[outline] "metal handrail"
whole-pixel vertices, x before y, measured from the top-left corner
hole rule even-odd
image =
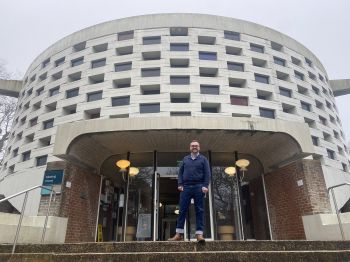
[[[17,243],[20,230],[22,223],[23,218],[27,200],[28,196],[28,193],[33,190],[39,188],[45,189],[50,191],[50,196],[49,203],[45,219],[45,221],[42,236],[41,243],[45,241],[44,240],[46,232],[47,223],[51,204],[52,196],[54,193],[54,202],[56,197],[56,193],[53,189],[53,186],[50,188],[44,186],[38,185],[33,187],[15,194],[0,200],[0,203],[25,193],[24,201],[23,202],[20,216],[19,223],[18,223],[15,237],[12,250],[12,254],[14,254],[16,245]]]
[[[338,187],[346,185],[350,186],[350,183],[346,183],[339,184],[328,188],[328,195],[330,190],[331,190],[333,202],[335,206],[336,213],[337,215],[338,223],[342,237],[342,240],[345,240],[345,237],[341,220],[339,213],[339,212],[333,189]]]

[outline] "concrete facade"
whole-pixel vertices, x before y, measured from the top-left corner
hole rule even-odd
[[[126,132],[166,129],[187,130],[212,129],[213,133],[217,130],[239,130],[285,132],[285,140],[281,139],[279,143],[295,141],[295,152],[285,159],[279,158],[266,162],[265,171],[271,170],[289,161],[308,156],[320,160],[327,187],[350,180],[349,167],[349,154],[334,98],[334,94],[324,67],[314,54],[295,40],[267,27],[236,19],[196,14],[161,14],[133,17],[107,22],[84,29],[66,37],[51,46],[36,58],[26,71],[19,97],[17,110],[0,177],[4,179],[0,186],[0,193],[8,195],[41,183],[47,163],[63,159],[72,160],[71,153],[92,149],[76,143],[78,135],[82,140],[86,134],[94,135],[101,132]],[[31,195],[27,210],[29,214],[36,215],[39,207],[40,197],[39,193]],[[339,208],[350,198],[350,190],[339,189],[336,194]],[[106,154],[93,164],[96,169],[111,152],[104,148]],[[20,199],[12,203],[18,207],[21,203]],[[273,144],[273,136],[268,139]]]

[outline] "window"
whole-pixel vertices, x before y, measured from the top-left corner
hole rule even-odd
[[[105,44],[101,44],[93,46],[93,52],[97,53],[106,51],[108,48],[108,43],[103,43]]]
[[[252,58],[252,64],[257,67],[261,67],[266,68],[267,66],[267,61],[262,59],[254,58]]]
[[[324,82],[324,78],[320,73],[319,75],[319,79],[323,82]]]
[[[141,85],[140,87],[142,96],[143,95],[151,95],[160,94],[160,85],[158,84],[159,85],[155,84],[157,85]]]
[[[81,79],[81,72],[75,72],[77,73],[73,73],[69,75],[68,74],[68,78],[69,82],[72,82],[77,81]]]
[[[225,29],[224,34],[224,38],[227,39],[233,40],[240,41],[240,33],[231,31],[226,31]]]
[[[39,109],[40,109],[41,105],[41,101],[36,102],[38,103],[33,104],[33,111],[35,111]]]
[[[170,43],[170,51],[189,51],[189,44],[187,43]]]
[[[122,106],[131,104],[130,103],[130,96],[124,96],[120,97],[113,97],[112,100],[112,105],[113,107],[118,106]]]
[[[241,88],[245,88],[246,86],[246,81],[245,79],[233,78],[229,78],[229,86],[232,87]]]
[[[63,72],[64,71],[60,71],[52,75],[52,80],[54,81],[62,78]]]
[[[313,145],[315,146],[319,146],[319,141],[318,137],[312,136],[311,135]]]
[[[36,166],[41,166],[46,165],[48,156],[47,155],[43,155],[43,156],[36,157]]]
[[[250,50],[255,52],[264,53],[264,47],[260,45],[250,43]]]
[[[274,119],[275,117],[275,111],[271,109],[261,108],[259,108],[260,114],[261,117],[270,118]]]
[[[226,51],[226,54],[239,56],[242,55],[242,48],[235,47],[231,46],[227,46],[225,47]]]
[[[304,80],[304,74],[301,73],[297,71],[294,71],[295,75],[296,78],[300,80]]]
[[[106,58],[101,59],[95,60],[91,62],[91,67],[94,68],[102,67],[106,65]]]
[[[116,54],[119,56],[128,55],[133,53],[133,46],[126,46],[122,47],[116,48]]]
[[[170,116],[191,116],[191,112],[183,111],[179,111],[175,112],[170,112]]]
[[[216,38],[215,37],[207,36],[198,36],[198,43],[201,44],[210,45],[214,45],[216,41]]]
[[[104,74],[99,74],[91,76],[88,77],[89,83],[90,84],[98,84],[104,82]]]
[[[33,88],[30,88],[27,93],[27,96],[30,96],[32,94],[33,90]]]
[[[219,86],[217,85],[200,85],[200,93],[202,94],[206,94],[219,95]]]
[[[100,91],[97,91],[99,92],[95,92],[89,93],[87,95],[87,102],[90,102],[100,100],[102,99],[102,93],[104,92]]]
[[[50,61],[50,59],[46,59],[42,64],[42,68],[44,68],[49,65]]]
[[[244,64],[241,63],[227,62],[228,70],[238,71],[242,71],[243,73],[244,69]]]
[[[74,105],[70,105],[65,107],[63,107],[63,114],[66,115],[75,114],[77,111],[76,112],[77,106],[75,103]]]
[[[131,78],[122,78],[124,79],[119,79],[113,80],[113,87],[116,88],[126,88],[131,86]]]
[[[281,44],[271,41],[271,48],[276,51],[282,51],[283,47]]]
[[[46,79],[47,77],[47,72],[45,72],[45,73],[39,76],[39,80],[42,81]]]
[[[160,103],[154,103],[150,104],[140,104],[140,113],[159,113],[160,111]]]
[[[188,34],[188,28],[184,27],[171,27],[170,30],[170,35],[173,36],[187,36]]]
[[[274,59],[274,63],[278,65],[285,66],[286,65],[286,61],[283,59],[277,57],[273,57]]]
[[[12,153],[13,157],[15,157],[19,154],[18,153],[19,148],[17,148],[13,150]]]
[[[327,125],[327,121],[326,118],[325,118],[321,116],[319,116],[319,119],[322,124],[326,126]]]
[[[87,119],[95,119],[100,118],[100,113],[101,109],[100,108],[97,108],[93,109],[84,111],[84,117]]]
[[[132,62],[127,62],[123,63],[119,63],[114,65],[115,67],[115,72],[127,71],[132,69]]]
[[[248,106],[248,97],[238,96],[232,96],[231,94],[230,98],[231,102],[231,105],[237,105],[244,106]]]
[[[317,100],[315,100],[316,106],[318,108],[323,110],[324,108],[324,107],[323,103]]]
[[[288,89],[281,87],[279,87],[279,91],[280,95],[288,97],[292,97],[292,91]]]
[[[30,158],[31,151],[27,151],[23,153],[22,154],[22,160],[23,162],[29,160]]]
[[[200,67],[199,70],[199,75],[202,77],[216,77],[218,73],[218,68],[210,68]]]
[[[309,67],[312,67],[312,63],[311,60],[310,60],[307,58],[305,58],[305,62],[307,63]]]
[[[73,51],[78,52],[84,50],[86,46],[86,42],[80,42],[82,43],[75,44],[73,47]]]
[[[214,103],[201,103],[201,112],[206,113],[219,113],[220,111],[220,104]]]
[[[291,114],[295,114],[296,113],[296,109],[295,106],[289,104],[283,103],[282,104],[282,110],[283,112]]]
[[[317,87],[313,86],[312,87],[312,88],[315,94],[319,94],[320,91]]]
[[[189,67],[189,59],[177,58],[172,58],[174,59],[170,59],[170,66],[174,68],[185,68]]]
[[[273,100],[273,93],[268,91],[262,90],[257,89],[257,98],[259,99],[271,101]]]
[[[254,77],[255,75],[255,81],[260,83],[269,84],[269,77],[265,75],[256,74],[255,72]]]
[[[49,137],[40,138],[39,141],[39,147],[45,147],[50,145],[51,140],[51,136],[47,136]]]
[[[55,61],[55,67],[57,67],[61,65],[65,62],[65,57],[63,57]]]
[[[71,60],[71,66],[74,67],[80,65],[84,63],[84,57],[80,57],[78,58],[77,58],[73,60]]]
[[[190,101],[190,94],[186,93],[171,93],[170,95],[171,103],[189,103]]]
[[[52,96],[54,96],[60,93],[59,92],[60,87],[58,86],[49,90],[49,94],[50,98]]]
[[[199,51],[199,59],[202,60],[211,60],[216,61],[217,59],[217,53],[215,52],[203,52]]]
[[[308,71],[309,78],[315,81],[316,81],[316,75]]]
[[[327,149],[327,152],[328,158],[335,160],[335,152],[333,150]]]
[[[34,118],[29,120],[29,127],[35,126],[37,123],[38,117],[36,117]]]
[[[159,36],[152,36],[148,37],[143,37],[143,45],[145,45],[160,44],[161,42],[161,37]]]
[[[36,94],[37,92],[37,96],[38,96],[44,93],[44,87],[40,87],[42,88],[37,89]]]
[[[142,56],[144,60],[160,60],[161,58],[161,52],[159,51],[153,51],[149,52],[142,52]]]
[[[134,31],[124,31],[126,32],[122,32],[118,33],[118,41],[120,41],[132,39],[134,38]]]
[[[291,59],[293,64],[297,65],[298,66],[302,65],[301,64],[301,60],[298,59],[292,56]]]
[[[308,111],[310,112],[311,110],[311,105],[305,102],[301,101],[300,104],[301,102],[301,106],[303,110]]]
[[[66,92],[66,98],[70,98],[75,97],[79,95],[79,88],[76,88],[68,90]]]
[[[289,75],[286,73],[278,71],[276,71],[276,75],[277,79],[285,81],[289,81]]]
[[[160,68],[142,68],[141,71],[141,76],[144,77],[155,77],[160,76]]]
[[[46,129],[52,128],[54,123],[54,119],[49,119],[51,120],[44,121],[43,123],[43,127],[44,131]]]
[[[189,85],[190,83],[190,76],[170,76],[170,84],[173,85]]]

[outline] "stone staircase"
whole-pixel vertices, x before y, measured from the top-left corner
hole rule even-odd
[[[189,261],[193,262],[198,261],[213,261],[217,262],[222,261],[274,261],[278,262],[293,261],[323,261],[327,262],[334,261],[340,262],[345,261],[350,262],[350,241],[216,241],[208,242],[204,245],[198,244],[194,242],[157,242],[93,243],[55,244],[39,244],[17,245],[15,254],[11,255],[12,245],[0,245],[0,262],[17,262],[21,261],[32,262],[60,261],[61,262],[74,261],[89,262],[126,261],[130,262],[135,261],[155,261],[159,262],[166,261]]]

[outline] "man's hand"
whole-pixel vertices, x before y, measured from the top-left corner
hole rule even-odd
[[[183,190],[183,186],[179,186],[178,189],[178,190],[182,192]]]
[[[206,194],[208,192],[208,188],[204,187],[202,187],[202,192]]]

